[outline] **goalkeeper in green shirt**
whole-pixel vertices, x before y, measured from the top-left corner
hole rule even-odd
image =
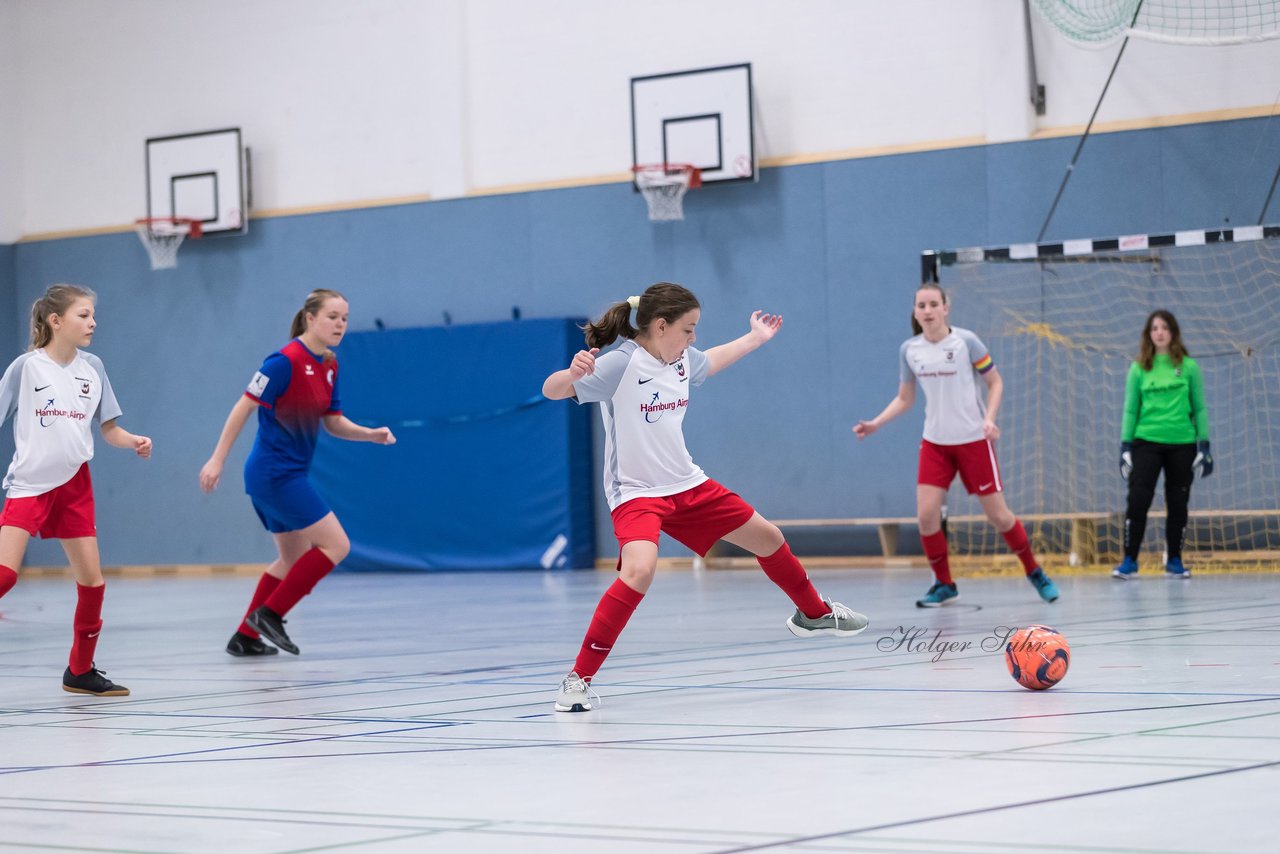
[[[1185,351],[1176,317],[1166,310],[1156,310],[1148,317],[1144,327],[1138,359],[1131,365],[1127,378],[1121,438],[1120,468],[1122,477],[1128,481],[1128,498],[1124,524],[1124,558],[1112,573],[1116,579],[1127,580],[1138,572],[1137,558],[1144,537],[1147,515],[1160,471],[1164,471],[1167,518],[1167,556],[1165,571],[1168,577],[1185,579],[1191,577],[1181,558],[1191,484],[1197,471],[1202,478],[1211,475],[1213,468],[1201,370]]]

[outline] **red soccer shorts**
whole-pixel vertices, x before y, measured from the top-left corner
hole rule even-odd
[[[6,499],[0,515],[0,525],[22,528],[32,535],[47,539],[69,539],[96,536],[95,509],[89,468],[86,462],[69,481],[45,493],[35,496]]]
[[[632,498],[611,511],[616,535],[620,547],[631,541],[646,540],[658,543],[660,532],[664,532],[703,557],[717,541],[745,524],[756,511],[739,496],[715,481],[709,479],[696,487],[670,496]]]
[[[926,440],[921,441],[917,484],[935,486],[947,490],[958,473],[967,492],[972,495],[987,495],[1004,491],[994,447],[985,439],[959,445],[939,445]]]

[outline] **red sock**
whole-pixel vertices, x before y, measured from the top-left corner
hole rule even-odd
[[[245,616],[251,613],[264,603],[280,583],[280,579],[267,573],[263,573],[256,588]],[[257,638],[259,634],[243,620],[237,631],[250,637]]]
[[[285,577],[263,603],[266,607],[282,617],[305,596],[309,594],[318,582],[327,575],[334,565],[327,555],[317,547],[310,550],[294,563]]]
[[[954,583],[950,572],[948,556],[948,548],[945,533],[941,530],[929,535],[920,535],[925,554],[939,583],[950,585]]]
[[[644,596],[625,584],[621,579],[617,579],[603,595],[593,616],[574,666],[574,671],[585,680],[590,680],[599,670],[618,637]]]
[[[0,598],[7,594],[16,584],[18,579],[17,573],[8,567],[4,566],[0,566]]]
[[[812,584],[804,568],[791,551],[788,544],[784,542],[782,546],[772,554],[767,556],[757,556],[757,560],[768,578],[781,588],[805,616],[811,618],[821,617],[831,612],[830,606],[824,602]]]
[[[101,614],[105,585],[90,587],[77,584],[77,605],[75,610],[73,627],[74,631],[72,647],[69,660],[69,666],[73,675],[82,675],[92,667],[99,634],[102,627]]]
[[[1016,520],[1014,526],[1002,534],[1002,535],[1010,549],[1018,558],[1022,564],[1026,574],[1031,574],[1038,566],[1024,528],[1020,521]]]

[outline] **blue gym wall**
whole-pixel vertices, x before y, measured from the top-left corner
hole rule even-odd
[[[15,262],[15,246],[0,244],[0,305],[16,307],[18,302]],[[0,353],[7,354],[15,353],[19,345],[17,337],[18,333],[12,323],[0,324]]]
[[[16,308],[19,304],[15,263],[16,246],[0,244],[0,305],[14,307],[19,320],[24,316],[20,308]],[[26,337],[20,337],[20,330],[14,322],[0,323],[0,358],[5,364],[26,347]],[[0,429],[0,465],[6,470],[14,452],[12,427],[6,422]]]
[[[263,356],[285,342],[291,317],[308,289],[336,286],[352,300],[352,329],[433,325],[509,319],[517,305],[526,317],[591,316],[658,279],[691,286],[705,304],[698,344],[706,347],[740,335],[756,307],[785,315],[785,328],[769,346],[702,387],[685,425],[694,460],[772,517],[907,515],[914,512],[914,458],[922,414],[918,409],[866,443],[854,444],[850,424],[878,413],[897,390],[897,346],[909,334],[908,317],[922,249],[1033,241],[1077,140],[1066,138],[764,169],[759,184],[711,188],[688,195],[684,223],[650,224],[629,186],[618,184],[253,221],[248,237],[184,245],[177,270],[152,273],[134,234],[120,234],[0,246],[0,297],[19,311],[0,341],[10,358],[25,346],[24,308],[51,282],[89,284],[100,296],[95,351],[104,358],[124,410],[122,425],[155,438],[155,458],[144,462],[100,442],[94,469],[103,556],[107,564],[267,561],[272,550],[241,490],[239,470],[252,438],[243,435],[230,460],[222,488],[211,497],[199,493],[196,475],[215,443],[224,418]],[[1106,134],[1090,140],[1046,239],[1111,235],[1257,222],[1280,144],[1277,125],[1258,119]],[[597,485],[598,552],[616,549]],[[56,546],[34,544],[29,563],[62,562]],[[959,310],[953,320],[982,332],[982,319]]]

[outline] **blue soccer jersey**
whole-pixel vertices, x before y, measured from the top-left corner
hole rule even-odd
[[[245,489],[252,494],[285,480],[305,475],[313,457],[323,416],[341,413],[338,390],[338,365],[336,359],[327,361],[313,353],[297,338],[278,351],[269,356],[250,382],[245,394],[259,405],[257,437],[245,465]]]

